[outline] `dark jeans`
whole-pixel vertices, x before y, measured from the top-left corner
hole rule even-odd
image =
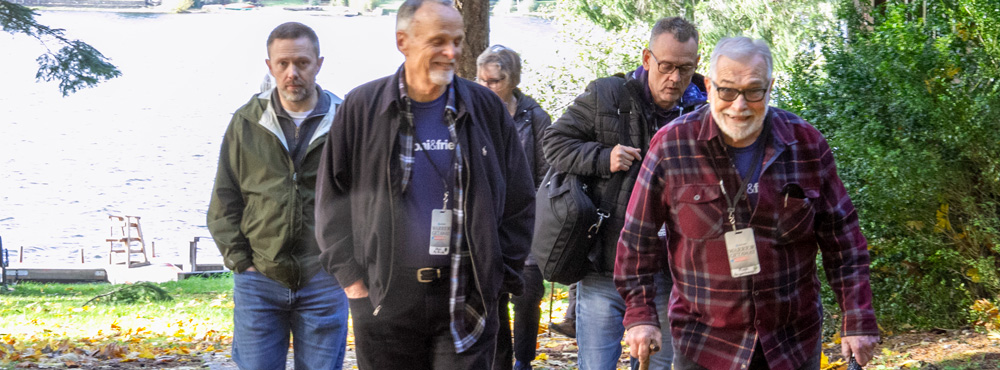
[[[349,300],[355,338],[358,368],[362,370],[403,369],[451,370],[456,369],[489,369],[493,361],[498,323],[495,305],[489,310],[484,331],[472,347],[461,353],[456,353],[450,329],[449,296],[450,282],[447,277],[430,283],[421,283],[416,280],[415,270],[402,269],[392,277],[392,284],[377,316],[372,315],[374,309],[369,298]]]
[[[675,351],[673,359],[672,370],[706,370],[705,368],[688,359],[681,353]],[[769,368],[759,341],[755,345],[754,355],[751,360],[748,370],[768,370]],[[821,363],[821,349],[817,348],[815,355],[809,358],[798,370],[819,370]]]
[[[498,309],[500,325],[497,336],[497,348],[493,370],[512,370],[512,359],[516,359],[521,366],[518,370],[531,368],[530,363],[535,357],[538,331],[541,313],[540,304],[544,294],[544,281],[538,265],[525,265],[522,276],[525,282],[525,289],[522,295],[510,298],[509,294],[501,295]],[[511,333],[509,319],[508,301],[512,301],[514,305],[513,338],[513,348],[511,344]]]

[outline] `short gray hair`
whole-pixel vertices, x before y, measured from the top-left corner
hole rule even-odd
[[[769,82],[772,78],[773,66],[773,57],[768,45],[763,39],[754,39],[747,37],[733,37],[731,38],[724,38],[718,42],[711,55],[708,76],[714,80],[716,76],[717,63],[720,56],[725,56],[736,61],[746,62],[759,55],[764,58],[767,66],[767,75],[766,77]]]
[[[481,68],[487,64],[497,64],[500,70],[501,74],[510,79],[512,86],[516,87],[520,83],[521,65],[521,59],[518,53],[502,45],[497,44],[489,47],[480,54],[477,59],[477,68]]]
[[[694,25],[682,17],[670,17],[668,18],[662,18],[655,23],[652,29],[649,44],[651,46],[657,37],[663,34],[668,33],[673,35],[678,42],[685,43],[693,37],[696,43],[698,42],[698,31]]]
[[[296,39],[304,37],[310,40],[318,57],[320,54],[320,50],[318,37],[314,30],[304,24],[296,22],[287,22],[278,26],[270,33],[266,44],[269,57],[270,47],[274,42],[275,40],[282,39],[296,40]]]
[[[454,7],[453,0],[406,0],[398,9],[396,23],[396,32],[402,31],[409,32],[410,25],[414,15],[418,9],[426,3],[436,3],[450,7]]]

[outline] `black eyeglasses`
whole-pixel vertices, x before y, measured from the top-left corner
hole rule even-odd
[[[694,72],[696,66],[688,64],[678,66],[668,62],[661,62],[656,58],[654,53],[650,49],[646,49],[656,63],[658,71],[662,74],[671,74],[676,70],[680,72],[680,74],[685,75]]]
[[[747,102],[758,102],[764,99],[765,95],[769,88],[761,88],[741,90],[732,88],[719,87],[714,81],[710,81],[716,90],[719,98],[725,101],[735,101],[742,94]]]

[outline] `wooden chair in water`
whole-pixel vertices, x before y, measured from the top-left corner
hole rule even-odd
[[[110,229],[110,236],[106,241],[110,244],[109,255],[109,264],[115,264],[115,254],[124,254],[125,258],[124,262],[120,261],[116,264],[125,264],[130,267],[135,263],[140,263],[137,258],[133,263],[133,254],[141,254],[142,259],[142,263],[148,263],[144,240],[140,223],[140,216],[127,216],[109,215]]]

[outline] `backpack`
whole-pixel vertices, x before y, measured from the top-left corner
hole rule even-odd
[[[535,198],[535,221],[531,252],[543,275],[546,280],[567,285],[580,281],[591,269],[591,253],[604,223],[609,218],[622,183],[620,176],[625,176],[630,171],[620,171],[612,176],[612,180],[601,198],[601,207],[595,206],[587,177],[560,171],[551,166],[542,181]],[[631,106],[631,93],[623,83],[619,111],[622,118],[619,130],[624,144],[631,146],[628,134],[629,114]],[[632,166],[637,170],[640,166]]]

